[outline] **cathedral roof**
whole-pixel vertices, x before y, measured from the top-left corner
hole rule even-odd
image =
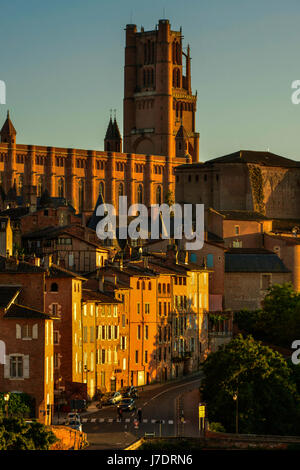
[[[16,135],[16,131],[10,119],[9,112],[8,110],[7,114],[7,118],[0,132],[1,136],[2,134],[9,135]]]
[[[255,163],[267,166],[276,166],[289,167],[300,166],[300,162],[295,161],[291,159],[277,155],[267,151],[257,151],[245,150],[241,150],[236,152],[207,161],[206,164],[217,163]]]
[[[176,167],[175,172],[177,168],[178,169],[183,169],[204,168],[211,165],[216,164],[223,163],[237,163],[248,164],[250,163],[273,167],[300,167],[300,162],[265,151],[240,150],[236,152],[223,156],[202,162],[180,165]]]

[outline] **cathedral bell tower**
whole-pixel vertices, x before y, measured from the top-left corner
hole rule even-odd
[[[138,32],[136,26],[131,24],[126,26],[125,68],[124,77],[124,151],[128,153],[162,155],[176,158],[176,137],[182,124],[187,136],[187,153],[191,155],[193,161],[199,161],[199,135],[195,130],[195,117],[197,96],[192,94],[191,87],[191,62],[189,45],[183,52],[182,38],[182,31],[172,31],[168,19],[161,19],[155,30]]]

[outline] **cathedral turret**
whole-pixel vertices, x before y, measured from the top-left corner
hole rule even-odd
[[[182,123],[177,133],[175,138],[176,144],[176,157],[180,157],[185,158],[188,153],[188,146],[189,138],[187,133]]]
[[[0,132],[1,142],[6,143],[15,143],[16,139],[16,131],[10,119],[9,112],[8,110],[7,113],[7,118]]]
[[[122,140],[116,119],[115,117],[113,122],[111,116],[110,119],[106,133],[104,143],[104,151],[122,152]]]

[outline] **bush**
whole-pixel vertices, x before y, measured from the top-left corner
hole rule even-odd
[[[209,430],[213,432],[226,432],[225,428],[224,427],[221,423],[217,422],[212,422],[210,423],[209,424]]]
[[[23,418],[12,417],[14,418],[3,418],[0,422],[0,450],[48,450],[51,444],[57,441],[56,436],[41,423],[35,422],[27,423]]]

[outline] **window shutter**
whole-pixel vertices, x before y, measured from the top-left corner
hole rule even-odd
[[[25,378],[29,378],[29,355],[24,355],[23,360],[23,377]]]
[[[32,330],[32,337],[33,339],[37,339],[38,337],[38,324],[34,324]]]
[[[21,326],[18,324],[16,324],[16,339],[21,339]]]
[[[7,355],[5,355],[4,373],[4,378],[10,378],[10,357]]]

